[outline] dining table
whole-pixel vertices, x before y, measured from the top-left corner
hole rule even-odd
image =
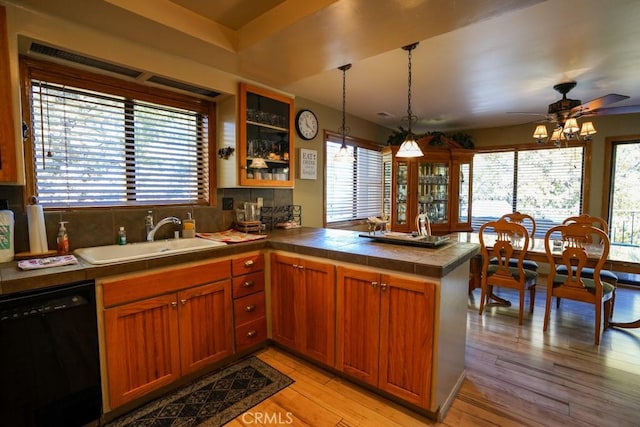
[[[602,269],[618,272],[640,274],[640,246],[611,244],[608,256]],[[549,263],[545,248],[544,238],[535,237],[530,239],[530,243],[525,258],[536,262]],[[481,286],[482,260],[480,254],[471,260],[470,271],[469,292]],[[450,239],[460,242],[468,242],[479,243],[478,233],[470,232],[459,232],[450,235]],[[599,256],[598,244],[593,244],[587,251],[588,256],[587,266],[594,267]],[[623,322],[609,321],[609,327],[628,328],[640,328],[640,319]],[[490,297],[494,305],[502,305],[509,306],[512,304],[507,300],[503,299],[492,293]],[[561,244],[552,247],[552,253],[558,262],[562,257]],[[491,234],[488,241],[485,233],[486,243],[491,244]],[[516,244],[514,248],[516,255],[518,250]]]

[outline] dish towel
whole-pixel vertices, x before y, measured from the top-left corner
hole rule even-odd
[[[18,267],[22,270],[29,270],[63,266],[68,265],[77,264],[78,262],[77,258],[73,255],[66,255],[62,256],[58,256],[34,259],[24,260],[18,262]]]

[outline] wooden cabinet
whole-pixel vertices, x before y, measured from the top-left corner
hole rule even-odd
[[[337,368],[349,375],[379,388],[404,400],[426,408],[430,406],[433,361],[435,293],[435,285],[427,282],[347,267],[339,266],[337,270]]]
[[[430,221],[433,234],[445,234],[456,231],[471,231],[471,192],[473,151],[454,147],[435,147],[429,144],[427,138],[418,141],[425,155],[420,158],[396,158],[398,147],[386,147],[383,152],[384,191],[383,214],[390,218],[391,230],[401,232],[417,231],[416,216],[421,213],[426,213]]]
[[[2,108],[0,111],[0,182],[17,182],[16,151],[15,145],[16,141],[15,134],[14,106],[12,94],[9,54],[7,17],[5,7],[0,4],[0,104]]]
[[[184,375],[232,355],[233,349],[230,266],[230,261],[217,261],[157,270],[151,272],[108,278],[97,282],[102,289],[103,301],[104,335],[109,403],[111,409],[133,400],[174,381]]]
[[[267,338],[266,304],[264,280],[264,254],[248,254],[232,261],[234,329],[236,353],[265,343]]]
[[[284,254],[275,253],[271,255],[271,292],[272,338],[279,343],[327,365],[334,366],[335,358],[335,267],[331,264]]]
[[[239,161],[239,181],[241,186],[264,187],[293,187],[294,179],[294,164],[293,99],[275,93],[264,89],[244,84],[240,84],[238,157]]]

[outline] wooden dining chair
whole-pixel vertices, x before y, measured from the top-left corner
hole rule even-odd
[[[522,325],[524,308],[525,290],[529,290],[529,312],[533,313],[535,301],[535,291],[537,272],[524,268],[524,262],[530,240],[529,234],[526,228],[521,224],[502,219],[489,222],[482,225],[479,231],[479,240],[481,247],[482,263],[481,286],[481,296],[479,314],[482,315],[485,306],[488,302],[494,286],[510,288],[519,291],[519,313],[518,317],[519,325]],[[510,266],[510,260],[516,260],[516,266]],[[495,264],[490,263],[491,258],[495,258]]]
[[[550,271],[547,281],[547,293],[543,331],[547,331],[550,317],[551,301],[553,297],[570,299],[595,304],[595,344],[599,345],[601,332],[602,310],[604,306],[604,330],[608,327],[610,315],[614,286],[602,280],[600,273],[609,253],[610,244],[608,235],[600,228],[585,224],[575,222],[553,227],[548,230],[545,236],[545,250],[550,267]],[[592,279],[585,277],[582,273],[589,258],[596,260]],[[559,249],[555,249],[552,242],[559,239],[562,243]],[[560,274],[557,267],[564,264],[567,274]]]
[[[562,224],[578,223],[580,224],[591,225],[601,229],[608,235],[608,223],[602,218],[583,213],[582,215],[569,217],[564,220]],[[617,275],[612,271],[603,269],[600,273],[600,277],[602,281],[609,283],[614,286],[611,304],[611,311],[610,315],[612,318],[615,305],[615,291],[618,281]],[[581,275],[586,278],[592,279],[594,272],[593,268],[586,267],[581,270]],[[565,265],[559,265],[557,272],[560,274],[566,274],[567,270]],[[558,297],[556,306],[559,307],[560,301]]]
[[[536,222],[533,216],[523,213],[517,211],[512,213],[508,213],[501,216],[500,219],[504,219],[508,221],[517,223],[523,225],[527,230],[529,234],[531,245],[533,248],[534,239],[536,228]],[[523,264],[525,269],[537,271],[539,267],[535,261],[531,260],[525,259]],[[510,264],[513,268],[517,266],[517,260],[515,259],[510,260]],[[493,259],[491,263],[496,263]]]

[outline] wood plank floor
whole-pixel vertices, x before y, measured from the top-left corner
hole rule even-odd
[[[640,426],[640,329],[632,330],[612,329],[605,331],[599,347],[593,346],[593,318],[592,305],[562,300],[560,310],[552,309],[550,330],[545,334],[542,330],[545,298],[544,286],[539,287],[533,316],[525,314],[524,325],[517,326],[517,294],[508,290],[496,290],[499,295],[515,303],[512,307],[493,307],[478,316],[479,289],[470,297],[467,320],[468,327],[466,353],[467,378],[443,422],[437,423],[378,396],[280,350],[269,348],[258,354],[260,358],[294,379],[295,383],[230,422],[229,426],[291,425],[302,426],[474,426]],[[619,288],[614,315],[616,322],[640,318],[640,289]]]

